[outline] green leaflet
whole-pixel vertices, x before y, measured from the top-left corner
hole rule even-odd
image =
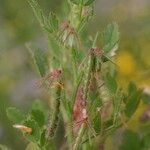
[[[10,120],[14,122],[13,123],[21,125],[25,125],[27,127],[32,128],[32,132],[31,134],[27,133],[25,133],[23,132],[24,135],[28,140],[33,142],[36,143],[40,142],[40,146],[44,146],[45,141],[45,137],[44,139],[43,136],[46,136],[42,134],[44,130],[43,131],[43,126],[45,122],[45,117],[42,111],[37,107],[36,109],[33,107],[31,112],[26,116],[16,108],[12,107],[11,107],[7,109],[7,115]],[[42,142],[41,139],[41,137],[42,138]]]
[[[21,111],[14,107],[10,107],[9,108],[8,107],[6,111],[7,115],[7,118],[8,116],[9,120],[13,121],[15,123],[21,123],[25,117],[22,112],[19,112]]]
[[[59,24],[58,19],[56,15],[57,14],[55,14],[52,12],[50,12],[48,20],[49,21],[49,25],[53,31],[57,31],[58,29]]]
[[[130,95],[138,90],[137,89],[137,88],[134,82],[132,81],[130,81],[128,85],[128,95]]]
[[[115,23],[111,23],[113,24],[109,24],[106,28],[102,35],[103,43],[103,49],[105,53],[107,53],[111,51],[111,50],[115,51],[116,50],[118,46],[119,36],[118,25]]]
[[[25,150],[42,150],[37,146],[38,145],[32,142],[30,142],[27,146]]]
[[[114,95],[113,104],[113,123],[115,126],[118,122],[119,115],[121,112],[121,108],[123,107],[121,107],[123,99],[123,94],[121,90],[119,90],[121,89],[117,90],[115,97]]]
[[[140,101],[141,94],[141,90],[137,90],[136,92],[132,93],[132,95],[128,97],[128,101],[125,108],[125,112],[126,116],[130,118],[134,113],[136,110]]]
[[[41,134],[40,141],[40,146],[42,146],[43,147],[46,143],[46,139],[45,134],[46,130],[44,129]]]
[[[36,122],[37,122],[40,127],[44,125],[45,121],[45,117],[42,111],[38,110],[39,109],[35,109],[31,111],[32,116]]]
[[[55,14],[54,13],[50,13],[49,17],[45,16],[44,12],[43,11],[40,7],[37,1],[35,0],[28,0],[29,3],[36,17],[42,28],[50,33],[51,33],[57,30],[58,28],[58,20]]]
[[[73,4],[80,5],[81,4],[85,6],[87,6],[93,3],[95,0],[70,0]]]
[[[98,111],[94,119],[93,120],[93,127],[98,135],[101,131],[101,116],[99,112]]]
[[[36,0],[28,0],[28,2],[32,9],[37,19],[42,27],[46,26],[45,25],[46,18],[44,14],[42,9],[40,7]]]
[[[37,48],[36,47],[33,51],[27,44],[27,48],[29,49],[29,53],[30,52],[36,66],[39,72],[42,77],[45,76],[46,73],[48,68],[48,63],[47,58],[45,54],[41,49]]]
[[[123,134],[122,144],[120,145],[119,150],[141,150],[141,143],[140,138],[138,134],[130,130],[126,130]]]
[[[39,99],[37,99],[33,101],[31,108],[33,110],[39,110],[43,112],[45,111],[45,103],[41,100]]]
[[[40,111],[38,112],[41,114],[41,118],[44,114],[44,117],[41,122],[45,122],[48,117],[48,113],[49,111],[48,108],[47,110],[48,106],[47,107],[43,100],[39,99],[35,99],[37,100],[34,100],[30,109],[32,110],[30,112],[38,110],[36,111]]]
[[[110,93],[114,94],[116,92],[117,88],[117,83],[114,77],[113,77],[108,73],[104,76],[104,80],[107,87],[110,92]]]
[[[31,134],[25,133],[24,134],[24,135],[28,140],[36,143],[40,140],[41,132],[40,128],[38,124],[35,120],[31,119],[27,120],[24,122],[24,125],[30,128],[32,128],[32,133]]]

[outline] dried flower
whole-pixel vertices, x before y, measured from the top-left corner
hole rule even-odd
[[[18,129],[22,131],[23,132],[30,134],[32,133],[32,128],[22,125],[18,124],[14,124],[16,125],[13,125],[13,127]]]

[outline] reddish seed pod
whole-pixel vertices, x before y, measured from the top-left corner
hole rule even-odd
[[[48,74],[40,80],[39,87],[42,87],[45,82],[45,81],[49,81],[49,83],[51,83],[55,80],[56,80],[61,76],[62,72],[62,70],[60,69],[55,69],[53,70]]]
[[[44,77],[44,80],[51,79],[55,79],[59,78],[62,73],[62,70],[59,69],[55,69],[53,70],[48,74]]]
[[[95,47],[97,48],[91,48],[89,52],[90,55],[102,56],[104,52],[102,51],[104,50],[100,50],[102,49]]]
[[[69,28],[69,21],[64,21],[61,25],[61,29],[64,30],[68,28]]]
[[[72,27],[71,26],[68,30],[70,34],[75,34],[75,29]]]
[[[86,102],[83,98],[83,90],[84,89],[80,88],[78,90],[76,99],[73,110],[73,121],[74,133],[76,133],[78,131],[82,124],[86,122],[88,118],[86,108]]]
[[[64,21],[61,26],[60,29],[61,29],[58,35],[58,37],[62,43],[66,46],[68,46],[68,45],[67,41],[71,35],[73,35],[75,39],[79,42],[79,46],[80,44],[80,42],[77,34],[74,28],[70,26],[70,22],[68,21]]]
[[[51,72],[50,73],[50,77],[53,78],[59,78],[62,73],[62,70],[60,69],[56,69]]]

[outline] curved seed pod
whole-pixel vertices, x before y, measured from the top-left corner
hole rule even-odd
[[[91,81],[92,77],[92,73],[95,71],[96,63],[96,57],[94,52],[94,48],[91,48],[90,50],[90,54],[88,62],[86,67],[87,67],[85,70],[85,74],[83,86],[83,94],[84,92],[83,99],[85,99],[86,100],[88,95],[90,83],[93,81]]]
[[[56,96],[54,104],[54,109],[52,115],[52,116],[49,121],[46,131],[46,139],[48,139],[54,137],[58,124],[59,120],[60,108],[59,108],[60,106],[61,92],[62,89],[61,86],[57,86],[56,89]]]
[[[80,87],[78,89],[76,98],[73,109],[73,129],[74,133],[77,133],[79,129],[83,123],[86,119],[87,118],[86,109],[86,102],[84,98],[83,100],[83,89],[84,88]]]

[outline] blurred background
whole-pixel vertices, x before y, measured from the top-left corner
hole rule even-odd
[[[12,128],[11,124],[7,118],[5,110],[9,106],[15,106],[23,111],[27,111],[29,108],[33,100],[40,98],[46,102],[43,94],[35,85],[35,81],[39,79],[39,78],[32,64],[32,61],[24,44],[28,42],[36,43],[46,49],[46,39],[26,0],[0,0],[0,144],[6,145],[14,150],[20,150],[25,149],[26,141],[21,137],[19,132]],[[150,21],[150,4],[149,0],[96,0],[96,15],[89,25],[88,28],[90,33],[95,34],[97,30],[102,31],[109,22],[115,21],[119,24],[121,36],[120,44],[117,59],[119,73],[118,74],[118,80],[122,86],[126,86],[127,81],[132,80],[136,82],[140,88],[144,88],[145,96],[144,94],[140,105],[134,116],[129,123],[128,126],[131,130],[142,133],[150,131],[150,114],[143,122],[143,118],[144,113],[150,112],[150,97],[148,96],[150,93]],[[41,5],[47,13],[50,9],[60,14],[64,8],[64,0],[39,0]],[[115,148],[111,146],[114,141],[110,138],[107,142],[109,143],[106,150],[115,150]],[[116,133],[114,137],[119,135]]]

